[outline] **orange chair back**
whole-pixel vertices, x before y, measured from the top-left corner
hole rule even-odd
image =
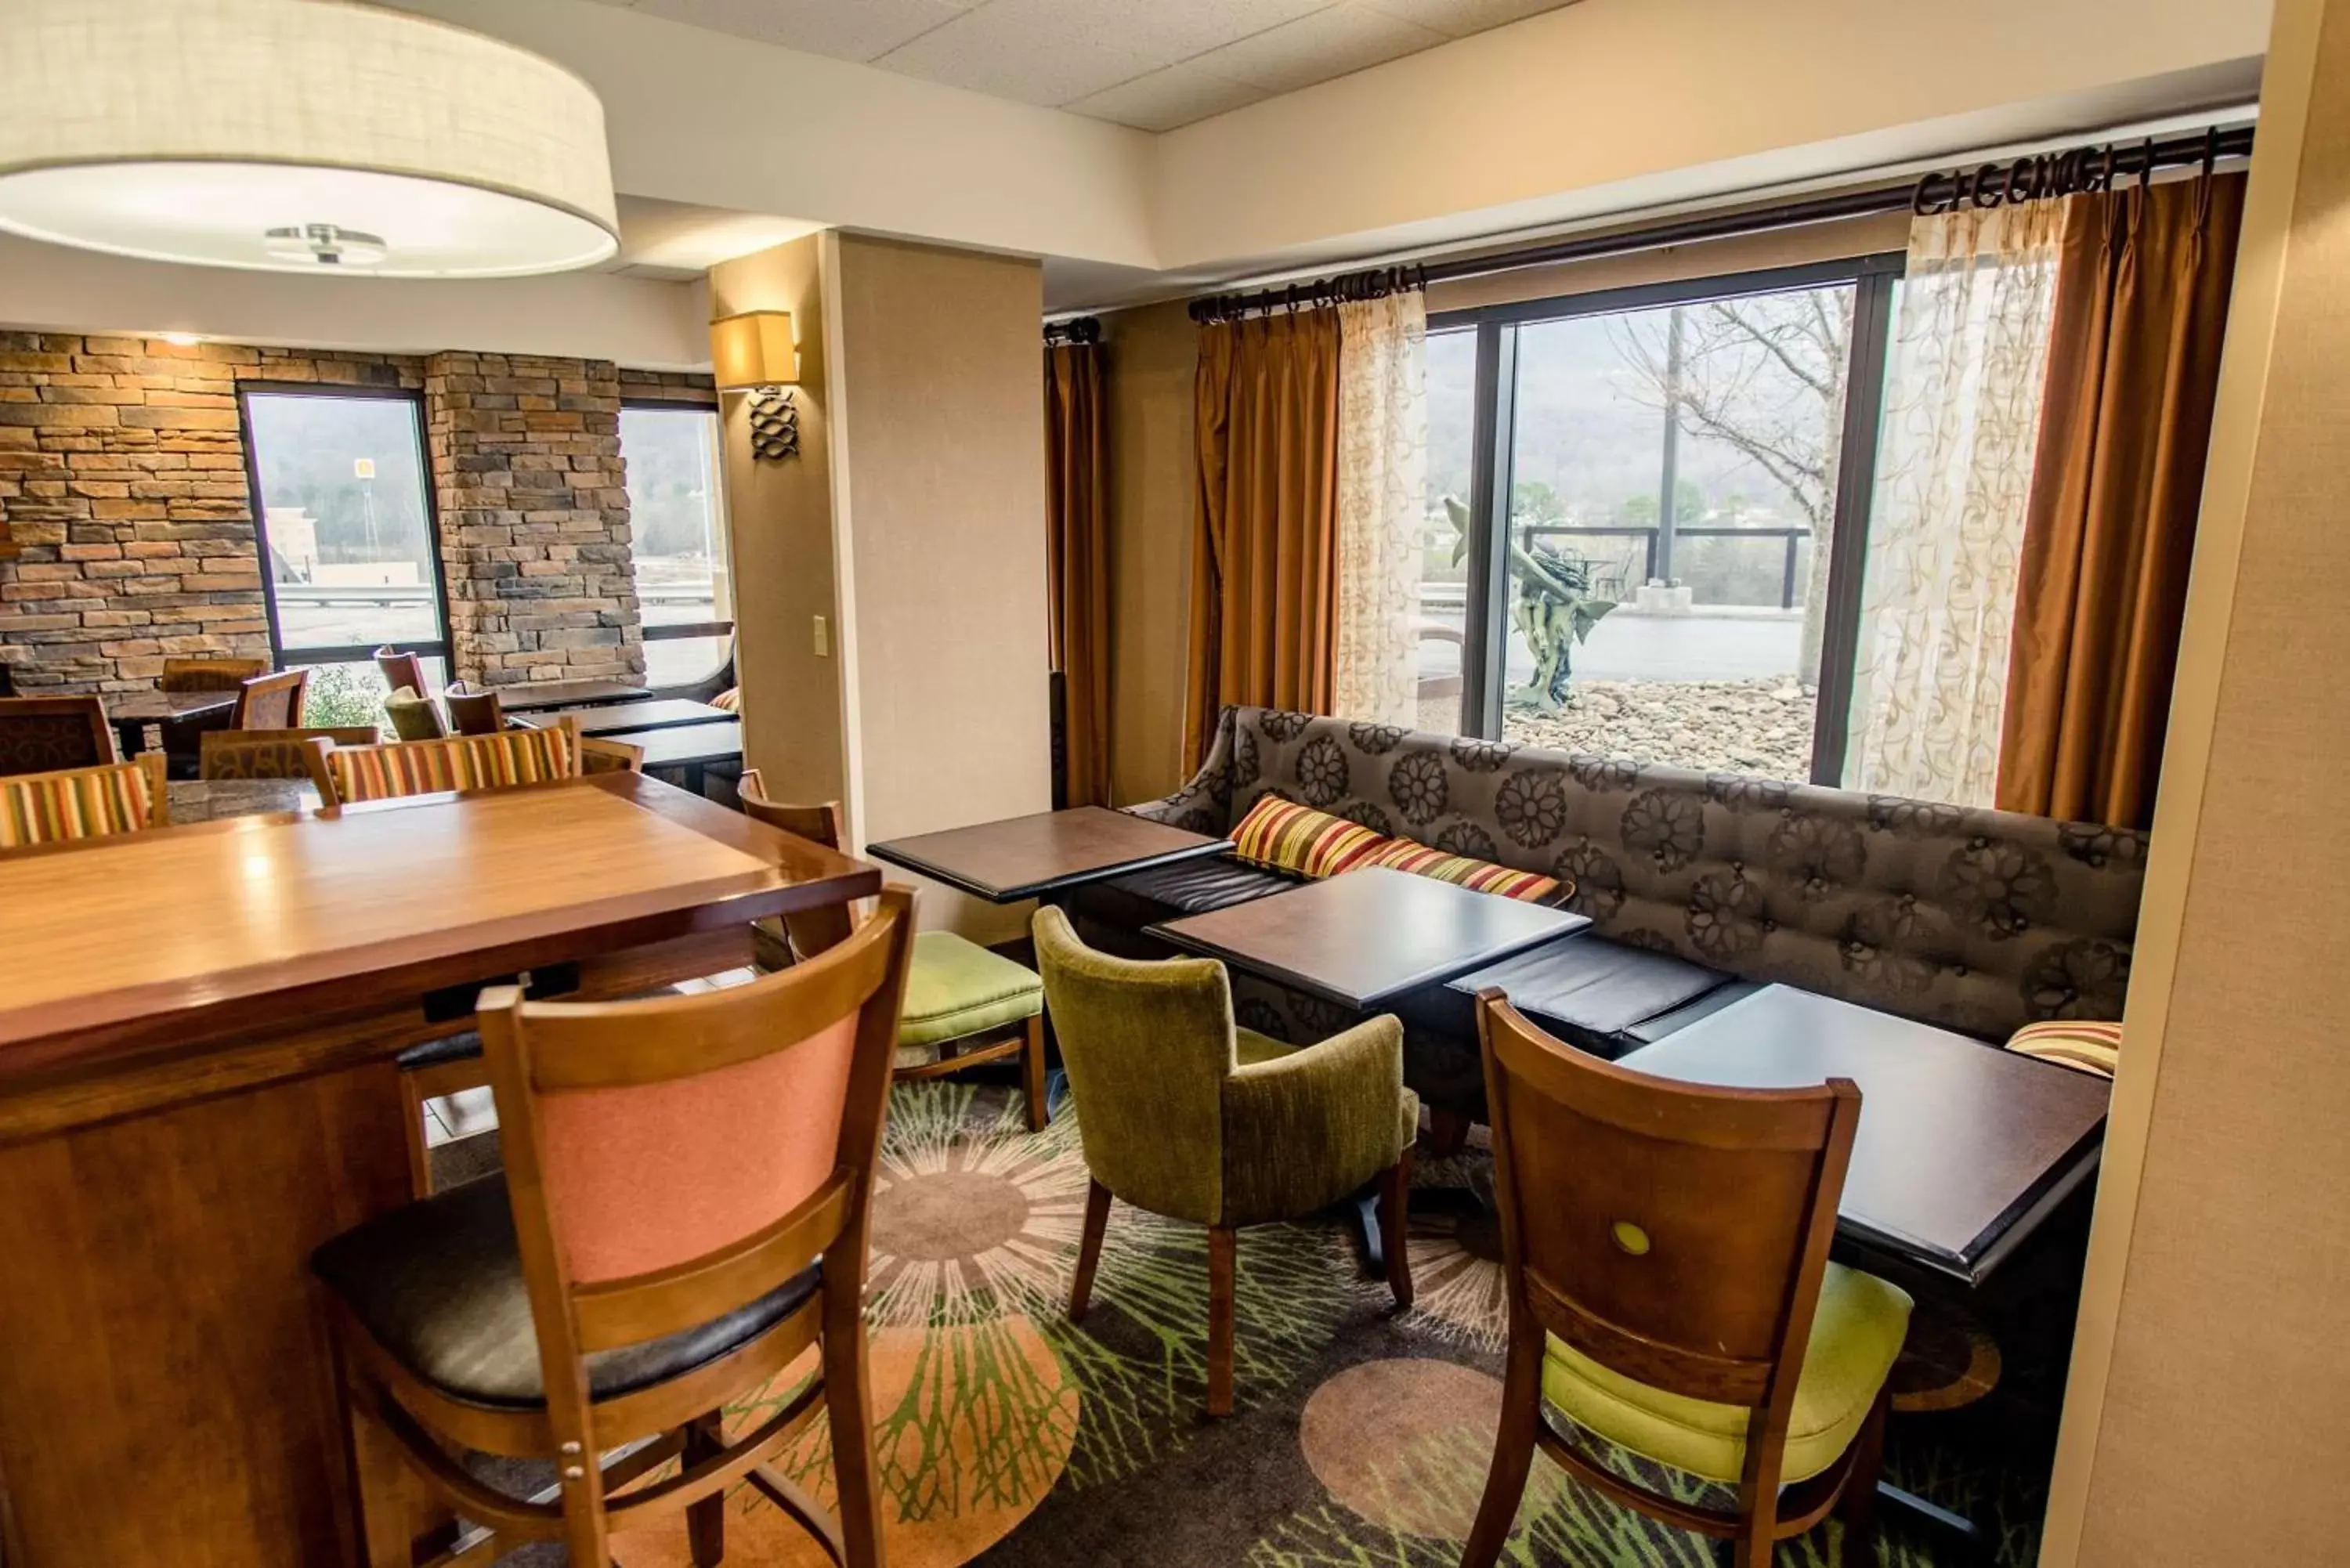
[[[270,673],[271,666],[266,659],[215,658],[212,659],[165,659],[157,687],[163,692],[233,691],[239,689],[249,680]]]
[[[240,730],[282,730],[302,727],[307,684],[311,671],[307,666],[280,672],[258,676],[243,681],[230,727]]]
[[[0,776],[100,766],[119,759],[113,732],[100,698],[93,696],[0,698]]]

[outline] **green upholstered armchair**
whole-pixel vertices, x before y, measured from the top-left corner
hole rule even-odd
[[[1388,1281],[1399,1306],[1411,1303],[1411,1287],[1404,1242],[1407,1196],[1419,1102],[1402,1084],[1402,1027],[1383,1015],[1315,1045],[1298,1049],[1234,1024],[1227,974],[1220,961],[1200,958],[1142,962],[1099,953],[1079,941],[1060,909],[1045,908],[1034,919],[1037,959],[1076,1107],[1091,1186],[1070,1319],[1084,1317],[1112,1196],[1155,1213],[1210,1227],[1210,1412],[1231,1411],[1235,1231],[1241,1226],[1304,1218],[1378,1182]]]

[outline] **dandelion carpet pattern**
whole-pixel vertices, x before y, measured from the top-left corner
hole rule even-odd
[[[1421,1162],[1410,1243],[1419,1302],[1398,1314],[1382,1283],[1365,1275],[1345,1216],[1241,1233],[1234,1415],[1204,1418],[1207,1264],[1204,1231],[1115,1206],[1090,1313],[1082,1328],[1065,1317],[1087,1186],[1074,1108],[1061,1093],[1048,1130],[1029,1135],[1016,1089],[958,1078],[897,1087],[879,1183],[868,1309],[889,1562],[902,1568],[1451,1568],[1478,1501],[1498,1415],[1502,1312],[1486,1158],[1480,1152]],[[1896,1421],[1888,1462],[1893,1480],[1989,1525],[1990,1561],[2020,1566],[2033,1561],[2046,1459],[2037,1446],[1977,1458],[2001,1443],[1950,1441],[1930,1416]],[[1539,1459],[1503,1562],[1518,1568],[1706,1568],[1707,1544],[1617,1508]],[[823,1556],[755,1491],[730,1497],[726,1563],[751,1568],[818,1568]],[[1936,1568],[1962,1559],[1950,1537],[1898,1522],[1883,1537],[1887,1568]],[[682,1528],[624,1534],[614,1550],[624,1568],[688,1563]],[[783,1467],[829,1502],[828,1443],[819,1425]],[[1833,1563],[1825,1529],[1780,1548],[1781,1568]],[[748,1423],[794,1391],[791,1376],[733,1416]],[[1648,1480],[1694,1497],[1703,1483],[1648,1468]],[[540,1548],[515,1562],[560,1562],[559,1549]]]

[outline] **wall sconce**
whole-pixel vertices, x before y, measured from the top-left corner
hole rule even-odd
[[[748,420],[754,457],[776,462],[797,454],[799,448],[797,413],[791,389],[800,379],[800,364],[791,313],[785,311],[754,311],[724,317],[711,324],[713,377],[720,392],[742,391],[750,395]]]

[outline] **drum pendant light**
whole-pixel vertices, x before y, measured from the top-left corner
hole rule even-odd
[[[0,229],[47,242],[157,260],[240,268],[405,277],[493,277],[596,265],[617,251],[617,223],[600,100],[571,72],[507,43],[406,13],[330,0],[6,0],[0,4]]]

